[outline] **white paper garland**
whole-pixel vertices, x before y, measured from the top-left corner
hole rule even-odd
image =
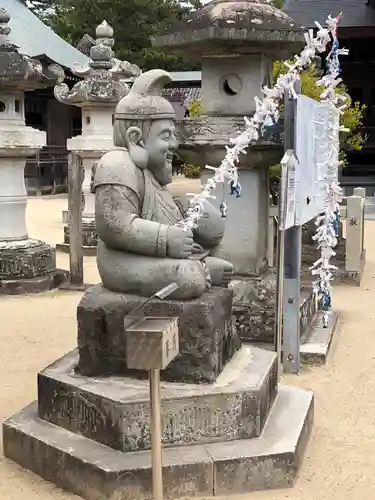
[[[340,127],[339,123],[340,115],[345,107],[346,97],[335,93],[335,88],[342,81],[339,77],[340,71],[339,56],[348,54],[347,49],[340,49],[337,37],[337,29],[341,14],[335,18],[329,18],[327,23],[332,39],[332,48],[326,60],[327,64],[327,74],[316,83],[326,87],[321,96],[321,102],[327,104],[331,109],[325,128],[325,135],[328,139],[328,150],[325,162],[316,166],[317,170],[325,171],[325,176],[322,180],[325,184],[325,210],[316,220],[317,231],[313,239],[317,241],[320,252],[320,257],[311,268],[313,275],[317,277],[313,284],[314,289],[318,295],[319,307],[324,311],[323,318],[323,326],[328,327],[329,316],[328,312],[331,306],[331,281],[333,277],[333,272],[338,268],[330,263],[330,259],[335,255],[334,249],[337,244],[340,227],[340,202],[342,201],[343,193],[338,181],[339,153],[340,146],[339,141],[339,135]]]

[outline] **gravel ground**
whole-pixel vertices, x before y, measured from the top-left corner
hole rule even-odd
[[[300,375],[284,377],[284,382],[315,391],[316,398],[314,430],[296,486],[289,490],[256,493],[240,496],[258,500],[353,500],[373,498],[375,487],[375,387],[373,376],[375,369],[374,305],[375,282],[375,241],[371,236],[375,230],[375,221],[366,221],[366,236],[367,262],[361,287],[336,287],[334,291],[334,307],[340,311],[340,319],[329,361],[325,367],[304,369]],[[0,364],[0,418],[4,420],[36,398],[36,372],[76,346],[75,312],[81,293],[55,291],[33,296],[0,298],[0,343],[1,347]],[[0,498],[6,500],[69,500],[77,497],[60,490],[7,460],[0,455]],[[66,207],[66,196],[40,198],[30,198],[28,208],[29,234],[55,244],[62,241],[63,227],[61,220],[61,210]],[[94,257],[87,257],[85,261],[85,281],[92,283],[99,281]],[[67,255],[58,254],[58,267],[68,268]],[[174,190],[181,192],[186,189],[184,181],[178,178]],[[197,186],[193,182],[188,191]]]

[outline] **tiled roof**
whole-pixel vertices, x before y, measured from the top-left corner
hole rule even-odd
[[[11,18],[9,24],[11,29],[10,40],[18,47],[20,52],[31,57],[37,57],[45,56],[54,62],[66,68],[71,69],[74,63],[79,63],[83,65],[87,65],[89,60],[86,56],[61,38],[51,29],[47,26],[36,16],[19,0],[1,0],[0,7],[7,10]]]
[[[314,27],[315,20],[323,25],[329,14],[335,16],[342,12],[343,16],[340,22],[340,27],[375,26],[375,9],[371,6],[366,4],[366,0],[285,0],[284,6],[283,10],[300,25],[306,27]]]
[[[178,102],[182,104],[187,103],[192,100],[200,98],[201,93],[201,89],[196,87],[182,88],[172,87],[174,88],[167,88],[163,90],[163,96],[173,103],[174,102]]]

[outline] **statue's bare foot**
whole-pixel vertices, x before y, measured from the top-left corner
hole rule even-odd
[[[205,258],[205,263],[210,272],[212,286],[220,286],[225,287],[229,284],[232,279],[233,275],[233,267],[231,263],[222,259],[209,256]]]

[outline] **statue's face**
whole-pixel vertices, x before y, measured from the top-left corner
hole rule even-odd
[[[148,167],[153,173],[160,184],[165,185],[172,182],[172,167],[173,153],[178,149],[178,144],[175,133],[175,127],[172,119],[162,119],[160,120],[155,120],[151,125],[148,136],[144,142],[144,148],[148,154]]]

